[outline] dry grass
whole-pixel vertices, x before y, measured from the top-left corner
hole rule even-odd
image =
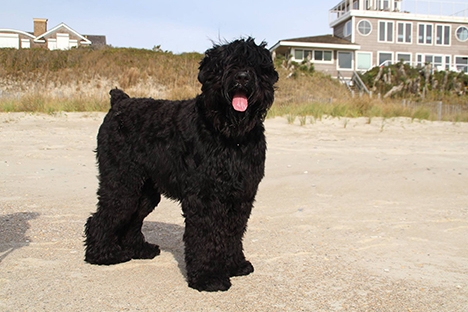
[[[20,111],[52,113],[59,111],[106,111],[109,107],[108,90],[119,86],[132,96],[162,98],[177,100],[191,98],[200,92],[200,85],[197,80],[198,64],[203,55],[195,53],[176,55],[166,52],[137,49],[115,48],[106,48],[101,50],[81,49],[74,49],[67,51],[50,51],[39,49],[14,50],[10,49],[0,49],[0,112]],[[286,78],[290,72],[278,66],[280,77],[277,87],[275,103],[270,111],[269,116],[288,116],[289,121],[299,120],[300,124],[311,122],[324,116],[343,117],[391,117],[404,116],[413,118],[434,120],[438,117],[433,108],[422,106],[403,106],[401,100],[363,97],[352,98],[350,92],[337,81],[321,73],[307,74],[298,73],[291,78]],[[444,114],[444,120],[468,121],[468,112],[456,109],[454,113]],[[460,104],[466,103],[466,97],[445,96],[442,101]],[[426,96],[429,101],[441,100],[441,95],[433,93]]]

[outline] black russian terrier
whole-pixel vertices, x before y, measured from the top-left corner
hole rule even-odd
[[[152,259],[161,252],[157,245],[146,242],[141,230],[144,218],[159,204],[161,194],[169,198],[180,201],[185,221],[184,243],[188,285],[200,291],[225,291],[231,287],[230,277],[250,274],[254,269],[250,262],[246,260],[243,251],[242,240],[260,181],[264,175],[266,146],[263,121],[274,100],[274,85],[279,78],[265,43],[257,45],[252,38],[238,40],[209,49],[200,63],[198,79],[202,85],[202,93],[194,99],[182,101],[156,100],[149,98],[131,98],[119,89],[110,90],[111,107],[100,128],[97,139],[97,160],[99,168],[99,182],[97,211],[89,217],[85,226],[86,244],[85,261],[94,264],[110,265],[135,259]]]

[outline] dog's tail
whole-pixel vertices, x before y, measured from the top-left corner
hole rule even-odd
[[[126,93],[121,90],[117,88],[113,89],[109,92],[109,93],[111,97],[110,100],[111,107],[121,101],[129,98],[129,97]]]

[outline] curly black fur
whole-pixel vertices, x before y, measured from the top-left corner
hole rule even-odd
[[[247,38],[210,48],[200,64],[198,78],[202,85],[202,93],[194,99],[181,101],[156,100],[149,98],[131,98],[119,89],[110,90],[111,106],[98,133],[97,159],[99,167],[99,182],[97,211],[89,217],[85,227],[86,241],[85,259],[88,263],[109,265],[136,259],[151,259],[160,253],[159,246],[146,242],[141,230],[143,220],[159,202],[162,194],[169,198],[180,201],[185,219],[185,230],[184,237],[188,286],[199,290],[214,291],[230,289],[230,276],[246,275],[253,272],[253,267],[243,254],[242,240],[260,181],[264,175],[266,145],[263,122],[267,112],[274,100],[274,85],[278,79],[270,54],[263,43],[257,46],[252,38]],[[233,108],[233,98],[240,94],[249,100],[245,111],[239,111]]]

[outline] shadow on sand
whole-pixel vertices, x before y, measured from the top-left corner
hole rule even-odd
[[[26,232],[30,227],[29,221],[38,218],[39,213],[31,212],[20,212],[16,213],[0,216],[0,263],[11,253],[15,250],[29,245],[30,238],[26,236]]]
[[[151,243],[159,245],[160,249],[163,251],[172,253],[173,257],[177,262],[180,270],[184,277],[186,277],[186,271],[184,255],[184,246],[183,239],[184,227],[179,225],[166,223],[145,221],[142,228],[142,231],[145,236],[146,240]]]

